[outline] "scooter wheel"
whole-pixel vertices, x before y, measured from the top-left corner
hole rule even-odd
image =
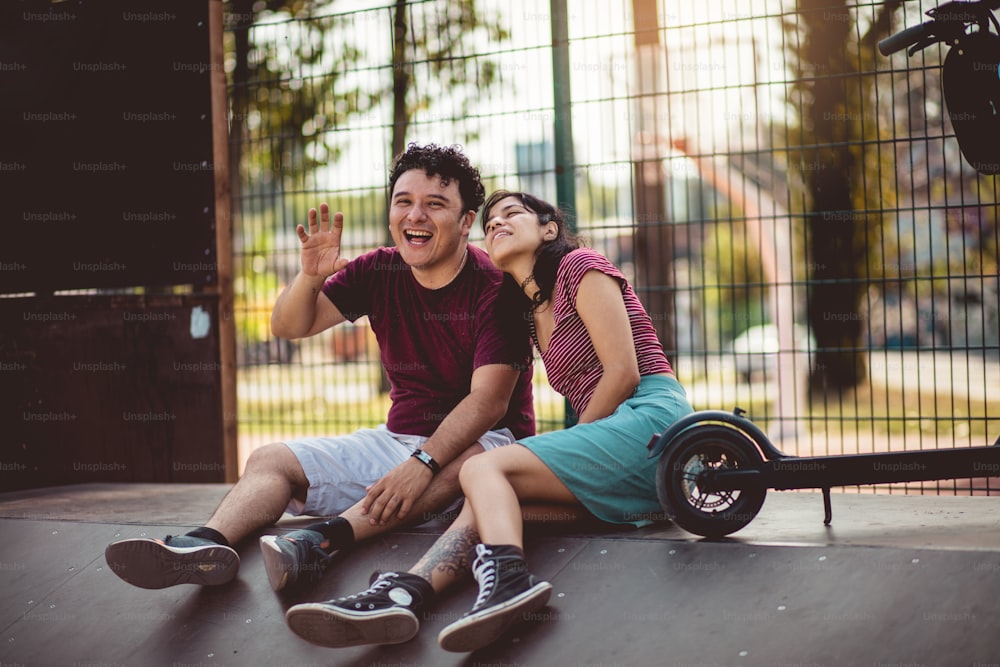
[[[720,424],[705,424],[691,429],[679,435],[662,456],[658,464],[657,491],[661,506],[674,523],[688,532],[711,538],[720,537],[736,532],[750,523],[760,510],[766,495],[766,487],[723,491],[705,491],[698,485],[708,471],[753,468],[759,466],[763,460],[759,450],[749,438],[741,432]]]

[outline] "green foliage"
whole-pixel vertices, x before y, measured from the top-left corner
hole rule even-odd
[[[266,341],[271,338],[270,331],[270,313],[280,288],[278,278],[275,272],[269,268],[269,260],[275,251],[275,230],[263,229],[263,224],[259,216],[254,216],[250,229],[262,230],[247,240],[248,245],[237,259],[236,270],[234,278],[234,306],[236,313],[236,327],[237,339],[242,346]]]
[[[506,40],[510,35],[497,16],[487,21],[478,10],[475,2],[417,3],[397,2],[395,6],[405,5],[407,33],[408,39],[403,52],[394,54],[393,67],[406,73],[410,85],[406,92],[407,123],[424,113],[438,111],[434,114],[460,120],[468,114],[471,102],[478,99],[499,80],[497,64],[486,57],[467,58],[469,48],[478,42],[493,43]],[[475,130],[466,132],[466,139],[474,138]]]
[[[469,105],[498,80],[497,65],[487,58],[466,58],[476,40],[497,41],[508,37],[498,17],[483,18],[474,2],[396,2],[405,15],[404,38],[399,55],[377,48],[391,42],[396,10],[388,7],[338,14],[322,14],[335,6],[333,0],[273,0],[269,2],[230,0],[227,39],[234,163],[245,180],[296,181],[338,158],[351,133],[344,131],[354,121],[369,126],[385,126],[390,118],[403,139],[411,122],[422,114],[461,119],[468,113]],[[392,102],[403,102],[404,118],[393,118]],[[252,160],[242,160],[245,143],[253,143]],[[472,138],[474,131],[468,130],[463,138]]]
[[[730,341],[749,327],[764,323],[768,318],[765,306],[766,292],[764,288],[762,266],[759,256],[747,241],[744,225],[712,224],[709,229],[704,248],[705,275],[711,277],[705,287],[705,312],[718,313],[718,341]]]
[[[895,163],[891,155],[880,153],[879,128],[894,126],[878,122],[874,72],[876,40],[888,34],[889,19],[900,3],[896,0],[886,1],[862,35],[858,22],[858,11],[843,0],[798,0],[796,12],[782,19],[789,46],[788,59],[793,81],[787,100],[792,121],[789,131],[789,179],[793,202],[801,200],[805,215],[804,234],[810,283],[809,318],[819,349],[810,384],[815,388],[835,390],[854,386],[866,378],[865,362],[860,354],[840,350],[861,349],[862,337],[860,308],[869,272],[869,249],[879,245],[883,221],[881,211],[893,205]]]
[[[234,302],[237,315],[236,321],[237,337],[241,344],[261,343],[270,339],[270,314],[279,290],[278,277],[272,272],[255,270],[252,265],[256,262],[259,266],[262,256],[249,256],[241,264],[241,271],[234,281]]]

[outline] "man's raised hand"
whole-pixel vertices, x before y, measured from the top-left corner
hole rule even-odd
[[[343,214],[339,212],[335,213],[331,224],[329,206],[324,202],[320,207],[318,215],[315,208],[308,210],[308,233],[303,225],[298,225],[296,231],[301,244],[301,262],[302,270],[306,275],[324,277],[334,274],[347,266],[348,260],[341,257],[341,240],[343,229]]]

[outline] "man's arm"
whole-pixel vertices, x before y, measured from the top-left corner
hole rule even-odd
[[[292,339],[308,337],[345,321],[346,318],[326,295],[321,291],[326,277],[309,276],[300,271],[295,278],[282,292],[276,301],[271,318],[271,331],[274,336],[281,338]]]
[[[491,364],[478,368],[473,372],[470,393],[452,410],[422,447],[442,467],[478,441],[481,435],[491,428],[506,414],[511,396],[521,372],[505,364]],[[368,514],[371,522],[384,524],[394,513],[401,519],[407,515],[416,499],[423,493],[433,478],[433,472],[420,461],[411,458],[400,464],[368,489],[368,493],[363,503],[363,513]]]

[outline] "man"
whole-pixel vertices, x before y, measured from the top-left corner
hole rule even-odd
[[[479,174],[457,147],[411,145],[393,161],[389,181],[389,226],[395,247],[377,249],[350,261],[341,256],[342,214],[331,215],[326,203],[308,213],[308,228],[296,227],[301,246],[301,270],[279,297],[272,312],[272,333],[283,338],[303,338],[366,315],[378,340],[382,364],[391,383],[391,404],[385,425],[338,437],[306,438],[264,446],[251,453],[244,474],[205,525],[182,536],[121,540],[108,546],[105,559],[117,576],[136,586],[155,589],[182,583],[223,584],[237,576],[239,557],[232,545],[280,518],[283,512],[335,517],[280,536],[265,536],[259,539],[268,576],[275,591],[315,578],[328,566],[332,552],[446,508],[459,497],[458,469],[468,457],[534,433],[528,328],[484,251],[468,244],[468,236],[485,195]]]

